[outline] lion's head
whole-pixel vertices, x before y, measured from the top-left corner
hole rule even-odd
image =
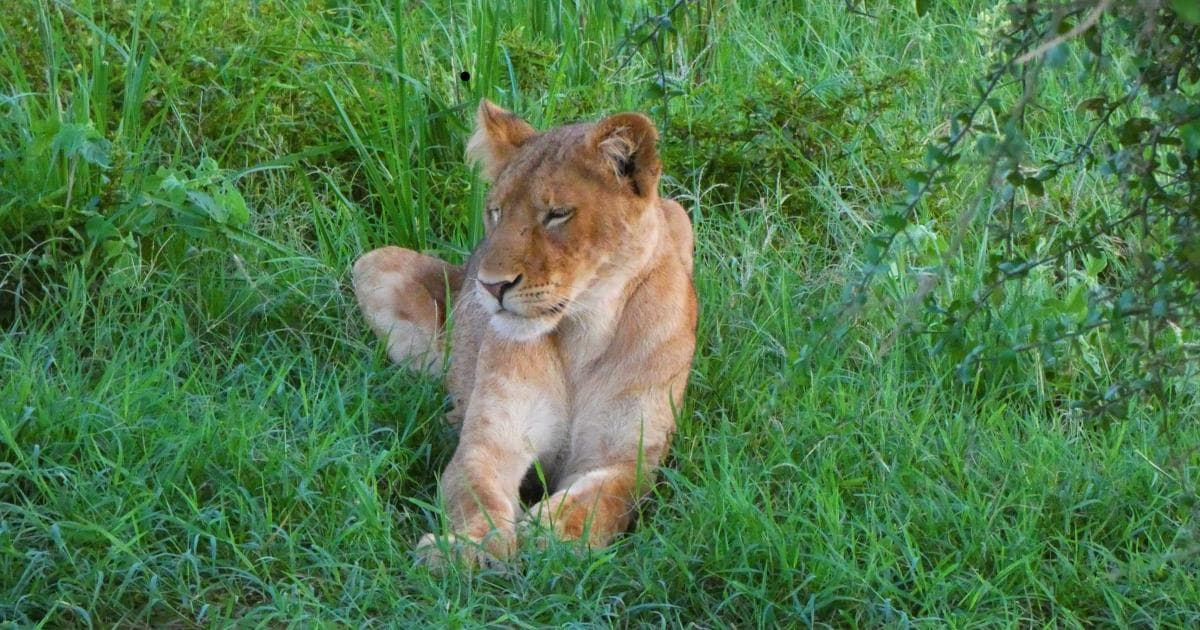
[[[629,275],[645,256],[656,223],[660,166],[656,149],[657,134],[652,122],[642,114],[622,113],[596,122],[559,127],[541,133],[513,114],[484,100],[477,111],[477,128],[468,145],[468,156],[482,166],[484,176],[492,182],[484,209],[485,239],[476,249],[476,274],[467,288],[491,316],[492,325],[501,335],[518,340],[535,338],[554,330],[565,317],[586,317],[599,293],[610,290],[611,279]]]

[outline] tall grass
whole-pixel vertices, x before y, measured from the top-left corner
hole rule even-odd
[[[981,179],[962,167],[919,212],[926,239],[913,238],[844,337],[811,349],[825,307],[837,303],[873,224],[902,192],[901,175],[949,113],[970,99],[995,15],[990,3],[954,0],[919,18],[909,3],[865,3],[866,18],[839,0],[805,3],[688,3],[656,37],[645,38],[669,3],[439,2],[182,3],[21,1],[0,14],[0,487],[0,620],[18,625],[296,624],[592,625],[1193,625],[1200,621],[1200,543],[1195,483],[1200,442],[1194,407],[1143,409],[1111,426],[1082,423],[1045,397],[1036,367],[998,382],[957,383],[951,366],[902,331],[905,267],[944,250]],[[393,243],[462,261],[477,237],[484,189],[460,156],[480,96],[499,100],[541,127],[625,109],[649,111],[662,127],[666,193],[683,201],[695,218],[701,318],[698,353],[672,456],[634,531],[609,549],[581,553],[569,544],[528,551],[508,570],[435,577],[413,563],[410,546],[437,521],[435,482],[453,447],[439,382],[392,368],[363,326],[346,288],[346,271],[356,254]],[[1043,151],[1081,127],[1066,85],[1048,87],[1063,109],[1030,114],[1047,132]],[[1114,203],[1102,190],[1079,189],[1078,204]],[[1063,288],[1050,277],[1029,289],[1052,296]],[[962,291],[978,271],[966,262]]]

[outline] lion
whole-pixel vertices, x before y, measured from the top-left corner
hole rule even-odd
[[[359,257],[352,269],[353,288],[368,326],[382,339],[393,362],[437,374],[444,371],[454,408],[447,417],[461,425],[458,445],[439,482],[451,534],[426,534],[416,546],[419,558],[439,568],[456,555],[471,564],[505,561],[516,551],[519,533],[534,531],[600,548],[629,527],[636,503],[649,490],[654,472],[667,453],[693,360],[698,309],[693,280],[692,223],[682,205],[659,196],[658,132],[648,117],[635,113],[620,113],[593,123],[572,124],[539,132],[519,117],[483,99],[466,153],[490,183],[484,213],[485,236],[462,267],[400,247],[383,247]],[[523,512],[518,488],[536,462],[550,495]],[[449,335],[449,365],[443,365]]]

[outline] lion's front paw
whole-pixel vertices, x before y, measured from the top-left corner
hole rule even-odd
[[[493,569],[502,567],[504,563],[501,555],[505,556],[510,544],[501,545],[495,540],[497,533],[493,532],[482,541],[477,541],[467,537],[452,534],[441,536],[430,533],[423,535],[415,548],[418,563],[426,566],[435,573],[445,573],[449,566],[456,563],[465,568],[477,568]]]
[[[581,531],[576,531],[573,521],[578,519],[569,496],[563,492],[545,499],[530,507],[523,517],[521,523],[522,536],[534,540],[539,548],[544,548],[549,537],[553,537],[562,540],[571,540],[579,538]]]
[[[457,553],[458,542],[456,537],[448,536],[441,539],[432,533],[428,533],[421,537],[415,548],[417,563],[425,566],[435,573],[443,573],[448,565],[452,563],[454,557]]]
[[[535,518],[527,517],[518,524],[518,534],[520,539],[526,544],[531,544],[535,550],[545,550],[548,546],[556,537],[552,530],[545,524],[541,521]]]
[[[561,541],[581,541],[588,547],[604,547],[628,525],[631,513],[628,500],[623,495],[601,495],[560,491],[530,508],[524,516],[522,523],[524,531],[534,530],[532,537],[538,536],[540,532],[548,532]]]

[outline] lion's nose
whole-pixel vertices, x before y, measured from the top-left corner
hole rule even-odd
[[[522,275],[518,275],[510,280],[503,280],[495,282],[487,282],[481,279],[478,280],[481,286],[492,295],[502,304],[504,293],[517,285],[522,280]]]

